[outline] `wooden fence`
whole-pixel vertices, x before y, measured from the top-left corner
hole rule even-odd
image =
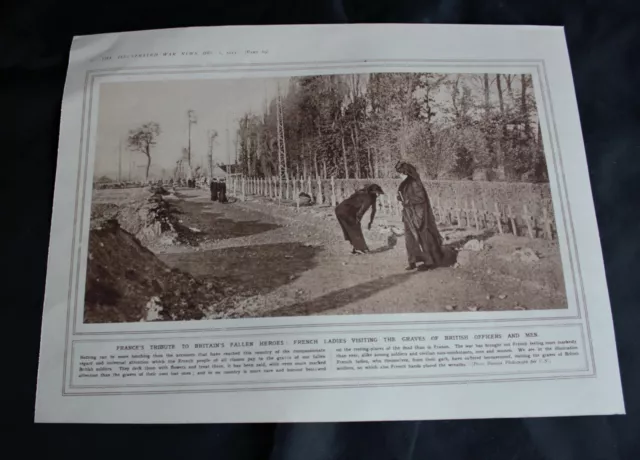
[[[436,181],[424,181],[437,222],[442,225],[454,226],[460,228],[491,229],[501,234],[507,233],[534,238],[552,239],[557,238],[549,184],[473,181]],[[299,179],[281,180],[274,178],[233,177],[228,179],[227,193],[244,201],[249,196],[262,196],[280,203],[284,202],[300,206],[300,194],[304,193],[311,197],[313,205],[334,207],[353,193],[369,184],[376,183],[386,192],[378,198],[378,215],[401,216],[402,206],[395,198],[401,179]]]

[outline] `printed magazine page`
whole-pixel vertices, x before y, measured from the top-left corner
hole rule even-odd
[[[562,416],[624,413],[612,318],[568,54],[562,27],[403,25],[399,24],[188,28],[76,37],[73,41],[63,99],[35,416],[37,423],[176,423],[354,421]]]

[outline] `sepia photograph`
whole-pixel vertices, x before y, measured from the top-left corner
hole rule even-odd
[[[297,316],[523,311],[567,308],[564,277],[534,84],[531,74],[409,73],[365,73],[271,78],[203,79],[109,82],[100,84],[83,319],[85,323],[174,321]]]

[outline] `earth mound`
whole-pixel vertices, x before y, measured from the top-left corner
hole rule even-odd
[[[225,298],[224,289],[219,283],[205,282],[179,270],[170,268],[152,252],[143,246],[135,236],[123,229],[114,217],[97,224],[90,230],[88,263],[85,296],[85,323],[104,323],[163,320],[193,320],[202,319],[222,308],[222,302]]]

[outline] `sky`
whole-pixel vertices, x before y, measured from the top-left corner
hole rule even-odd
[[[207,166],[208,130],[215,129],[218,133],[214,150],[214,163],[227,163],[235,161],[235,132],[238,125],[237,121],[245,112],[262,113],[266,99],[271,100],[277,93],[277,86],[279,81],[283,92],[286,88],[288,79],[246,79],[228,80],[183,80],[103,83],[100,89],[94,177],[105,175],[117,177],[120,162],[123,179],[128,177],[130,163],[133,177],[143,177],[147,159],[143,154],[126,149],[126,141],[129,130],[151,121],[159,123],[161,131],[156,144],[152,149],[151,174],[160,174],[163,168],[170,174],[181,156],[182,149],[188,146],[188,110],[194,110],[197,122],[191,129],[192,164]],[[122,139],[122,155],[120,160],[119,144]]]

